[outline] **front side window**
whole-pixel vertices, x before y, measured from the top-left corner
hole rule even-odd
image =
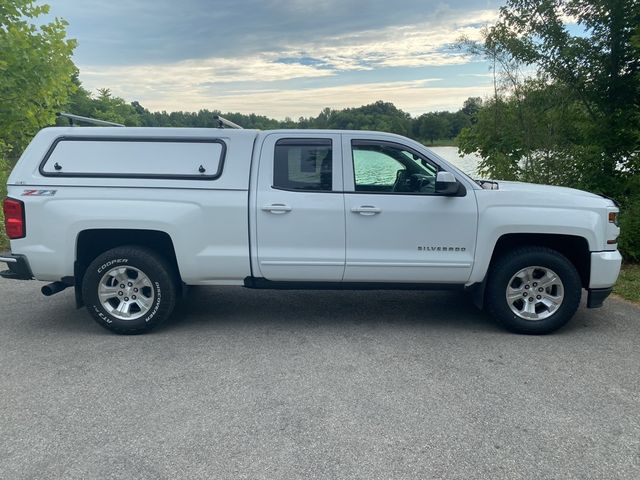
[[[317,191],[332,191],[332,144],[330,139],[283,139],[276,142],[274,158],[274,188],[290,190]]]
[[[431,194],[435,193],[435,181],[438,169],[435,165],[416,153],[399,145],[387,142],[367,141],[352,141],[355,187],[355,191],[362,192],[405,193],[414,193]]]

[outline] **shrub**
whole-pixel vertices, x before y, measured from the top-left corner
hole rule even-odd
[[[621,204],[620,224],[621,232],[619,247],[622,254],[626,261],[636,262],[640,262],[640,194],[636,194],[628,197]]]

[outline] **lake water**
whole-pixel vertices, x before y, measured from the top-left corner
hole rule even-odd
[[[460,157],[457,147],[451,147],[448,146],[444,147],[429,147],[431,150],[459,168],[468,175],[474,178],[479,178],[477,171],[477,167],[480,157],[474,154]]]

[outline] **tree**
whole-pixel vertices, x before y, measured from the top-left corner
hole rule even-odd
[[[57,18],[44,25],[36,20],[49,12],[49,5],[35,5],[34,0],[3,0],[0,6],[0,140],[4,141],[15,154],[22,150],[34,134],[42,127],[54,124],[56,112],[64,105],[75,88],[72,78],[77,69],[70,58],[76,45],[75,40],[66,39],[66,21]]]
[[[451,125],[448,112],[432,112],[430,113],[424,114],[418,118],[418,130],[420,138],[427,139],[433,144],[436,139],[450,138]]]
[[[494,67],[494,97],[482,105],[477,114],[477,122],[463,131],[459,138],[460,150],[465,153],[478,152],[482,156],[481,171],[494,178],[519,179],[572,186],[614,197],[622,206],[620,247],[627,258],[640,259],[640,223],[636,220],[640,207],[640,2],[624,0],[507,0],[497,23],[485,31],[483,44],[462,41],[468,52],[486,57]],[[568,22],[577,23],[578,27],[569,26]],[[525,76],[526,71],[533,71],[533,75]]]
[[[471,119],[476,115],[481,108],[483,102],[481,97],[469,97],[464,101],[463,106],[461,110],[462,113]]]
[[[624,180],[631,174],[640,173],[638,132],[640,128],[640,106],[637,98],[640,87],[640,57],[635,38],[640,24],[640,2],[625,0],[510,0],[500,11],[500,20],[489,31],[485,43],[496,45],[519,63],[535,68],[540,78],[564,87],[565,93],[578,102],[587,114],[587,121],[583,126],[592,153],[583,166],[582,184],[615,195],[624,194]],[[567,24],[567,18],[573,19],[582,31],[574,34]]]
[[[134,106],[128,103],[123,99],[119,97],[113,96],[110,90],[106,88],[98,89],[98,95],[94,102],[94,107],[90,116],[117,123],[125,124],[127,126],[138,126],[140,123],[140,119]]]

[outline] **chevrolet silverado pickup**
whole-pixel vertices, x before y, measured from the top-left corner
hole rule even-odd
[[[74,286],[77,306],[84,306],[100,325],[120,334],[147,332],[170,316],[176,302],[190,285],[223,285],[273,289],[468,289],[475,303],[510,331],[532,334],[550,333],[567,323],[579,307],[583,289],[587,291],[586,307],[599,307],[610,293],[620,270],[618,208],[612,200],[574,189],[521,183],[476,181],[420,143],[389,133],[358,131],[138,128],[52,127],[37,133],[8,178],[8,195],[2,204],[11,252],[0,257],[9,267],[0,273],[3,278],[47,281],[42,290],[46,296]]]

